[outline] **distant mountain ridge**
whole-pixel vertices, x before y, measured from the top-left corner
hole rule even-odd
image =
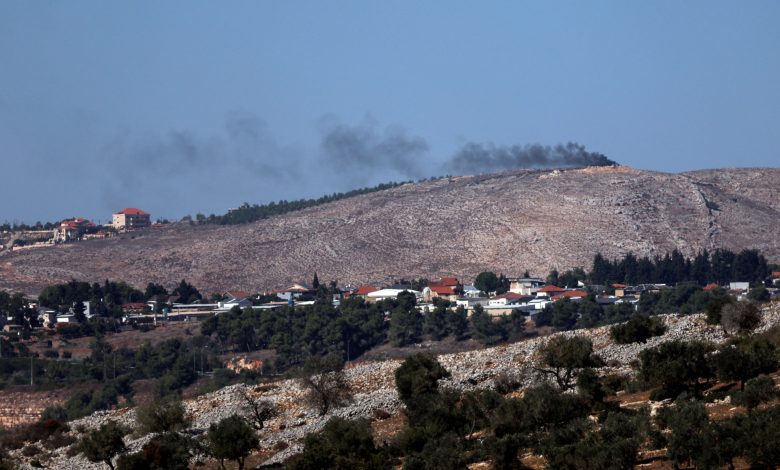
[[[528,270],[534,275],[546,275],[551,268],[589,267],[596,251],[611,259],[631,251],[640,256],[662,254],[677,249],[690,257],[702,248],[758,249],[772,262],[780,262],[780,169],[720,169],[671,174],[615,166],[565,170],[519,170],[480,176],[462,176],[408,184],[332,202],[247,224],[227,226],[179,224],[129,233],[121,237],[4,254],[0,258],[0,288],[38,292],[44,285],[73,279],[100,282],[107,278],[125,280],[142,288],[148,281],[172,285],[185,278],[207,293],[235,288],[259,292],[310,278],[316,270],[321,280],[337,279],[340,284],[380,283],[400,278],[454,275],[469,279],[485,269],[516,275]]]

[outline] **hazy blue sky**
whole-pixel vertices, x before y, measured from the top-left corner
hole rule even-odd
[[[466,143],[501,146],[577,142],[627,166],[666,171],[739,166],[778,166],[780,126],[780,4],[776,1],[426,2],[383,2],[355,1],[200,2],[4,1],[0,10],[0,221],[57,220],[78,214],[106,221],[113,210],[133,205],[165,217],[224,211],[237,204],[316,195],[381,182],[448,173],[447,163]]]

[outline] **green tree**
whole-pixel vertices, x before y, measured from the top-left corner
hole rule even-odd
[[[469,325],[468,314],[463,306],[459,306],[453,311],[448,311],[446,318],[447,330],[448,335],[452,336],[459,341],[464,339],[467,337]]]
[[[74,319],[79,323],[84,323],[86,320],[85,311],[85,307],[82,301],[78,300],[73,304]]]
[[[777,351],[775,345],[763,338],[751,338],[730,342],[720,347],[713,359],[715,369],[720,380],[736,380],[740,382],[740,390],[744,389],[746,381],[761,374],[772,373],[778,369]]]
[[[735,399],[735,403],[745,406],[748,410],[752,410],[762,403],[770,401],[778,396],[778,392],[773,379],[767,376],[761,376],[748,380],[742,392],[736,394]]]
[[[601,361],[593,352],[592,342],[587,338],[576,336],[571,337],[561,336],[555,336],[539,349],[539,363],[535,370],[551,376],[563,391],[572,388],[574,378],[577,370],[600,365]]]
[[[438,397],[438,381],[450,376],[449,372],[440,364],[436,358],[430,355],[421,353],[408,357],[395,372],[396,389],[402,402],[406,405],[410,421],[416,422],[429,412],[434,400]]]
[[[656,317],[650,317],[645,315],[637,314],[632,317],[628,322],[615,326],[610,329],[610,334],[613,340],[619,344],[628,344],[636,342],[645,343],[649,338],[662,335],[666,330],[664,323]]]
[[[567,298],[563,298],[553,303],[551,324],[555,327],[564,330],[572,329],[575,325],[579,317],[578,304]]]
[[[408,310],[399,306],[392,311],[390,320],[389,337],[390,341],[396,346],[404,346],[419,342],[422,333],[423,319],[420,313],[414,308]]]
[[[124,454],[117,460],[117,470],[188,470],[189,462],[194,444],[191,438],[175,432],[165,432],[154,437],[144,445],[141,451],[131,454]]]
[[[759,286],[752,289],[748,292],[748,298],[755,302],[764,302],[770,300],[770,294],[768,290],[763,286]]]
[[[492,345],[506,340],[509,334],[507,330],[504,322],[495,321],[491,315],[485,312],[481,305],[476,305],[470,318],[471,325],[474,338],[486,345]]]
[[[721,322],[724,332],[731,334],[746,333],[751,331],[757,327],[760,323],[760,316],[758,308],[754,304],[738,303],[725,304],[721,310]]]
[[[489,271],[485,271],[478,274],[474,282],[474,286],[478,289],[483,292],[488,293],[495,291],[499,286],[499,280],[495,273]]]
[[[173,294],[178,295],[182,303],[192,303],[201,300],[202,296],[198,290],[192,285],[186,282],[183,278],[179,285],[174,289]]]
[[[432,311],[428,311],[425,315],[424,319],[423,332],[431,337],[431,340],[438,341],[447,335],[447,317],[448,313],[446,307],[441,305],[435,307]]]
[[[706,451],[711,442],[709,420],[706,409],[702,403],[694,401],[677,401],[673,407],[663,409],[658,417],[660,422],[671,430],[667,443],[667,454],[674,462],[675,468],[690,461],[700,460],[702,456],[706,455]]]
[[[220,467],[224,470],[224,459],[233,460],[237,462],[239,470],[243,470],[246,456],[247,457],[252,450],[258,447],[259,441],[253,428],[241,417],[234,414],[211,425],[207,434],[208,448],[211,455],[220,461]]]
[[[331,418],[319,433],[308,434],[305,439],[303,452],[290,460],[288,467],[292,470],[312,470],[329,469],[348,470],[352,469],[361,470],[370,470],[375,469],[382,470],[392,468],[388,456],[375,446],[372,436],[370,424],[364,420],[349,421],[342,418]]]
[[[115,421],[108,421],[97,429],[89,432],[79,443],[79,451],[89,460],[93,462],[105,462],[111,470],[115,469],[111,459],[127,450],[123,441],[124,431]]]
[[[190,419],[187,415],[183,403],[177,399],[167,399],[169,400],[154,401],[142,406],[139,406],[136,411],[138,425],[141,432],[148,433],[159,433],[180,431],[186,428],[190,424]]]
[[[158,295],[167,296],[168,292],[166,288],[159,284],[151,283],[151,282],[147,284],[144,294],[144,299],[149,300]]]
[[[713,346],[709,343],[694,341],[687,342],[679,341],[664,342],[655,348],[647,349],[640,353],[641,366],[639,374],[641,378],[650,384],[662,387],[654,396],[654,398],[676,397],[682,391],[690,390],[695,393],[699,392],[700,378],[708,379],[714,376],[708,355],[713,350]]]
[[[344,406],[352,400],[352,396],[349,385],[344,374],[343,370],[322,370],[311,375],[303,376],[302,383],[307,392],[305,401],[318,410],[320,416],[325,415],[331,409]]]

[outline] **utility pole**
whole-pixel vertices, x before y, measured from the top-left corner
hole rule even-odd
[[[33,359],[34,357],[31,352],[30,359],[30,383],[31,387],[34,387],[34,378]]]

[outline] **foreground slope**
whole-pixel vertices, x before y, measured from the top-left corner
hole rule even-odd
[[[359,196],[246,225],[224,226],[193,226],[182,224],[136,232],[121,237],[11,253],[0,256],[0,288],[24,290],[33,294],[47,284],[73,279],[101,282],[105,279],[123,279],[140,287],[151,281],[171,285],[184,277],[206,292],[235,288],[260,291],[311,278],[315,270],[323,280],[337,279],[341,283],[382,282],[401,277],[454,274],[468,279],[485,269],[517,275],[526,271],[543,276],[552,268],[589,267],[593,255],[600,251],[608,257],[617,257],[631,251],[639,255],[663,254],[676,248],[690,256],[701,248],[759,249],[772,261],[780,261],[780,169],[730,169],[671,174],[636,170],[626,167],[596,167],[576,170],[516,171],[489,175],[446,178]]]
[[[398,359],[378,362],[358,362],[345,371],[348,385],[354,395],[352,403],[345,407],[332,410],[323,416],[306,404],[303,390],[296,379],[281,380],[254,386],[241,384],[229,386],[185,402],[185,406],[193,421],[187,433],[194,435],[202,434],[214,423],[235,413],[249,417],[244,394],[276,405],[280,415],[268,421],[260,434],[260,447],[266,464],[282,462],[303,449],[302,441],[307,433],[319,431],[332,416],[350,419],[364,418],[374,421],[379,420],[377,410],[397,417],[403,408],[396,390],[394,372],[402,364]],[[685,316],[659,315],[668,329],[663,335],[651,338],[646,343],[616,344],[609,337],[610,326],[557,333],[484,349],[437,356],[440,362],[452,375],[441,382],[442,388],[460,390],[493,388],[497,377],[505,373],[519,380],[524,388],[546,380],[533,369],[541,347],[553,337],[577,335],[591,339],[596,353],[609,365],[599,369],[602,375],[613,373],[633,375],[632,362],[638,360],[640,352],[666,342],[699,340],[720,344],[728,339],[720,325],[707,325],[704,313]],[[130,428],[136,425],[135,409],[122,408],[116,410],[99,412],[71,423],[70,435],[79,436],[83,433],[80,429],[95,429],[110,419]],[[48,468],[69,469],[103,469],[103,464],[92,464],[80,455],[68,457],[65,446],[50,453],[46,462]],[[772,304],[763,308],[757,332],[763,332],[780,324],[780,305]],[[138,451],[152,436],[129,436],[126,441],[130,452]],[[644,401],[625,406],[649,405],[656,408],[661,403]],[[22,460],[22,451],[14,451],[13,456]]]

